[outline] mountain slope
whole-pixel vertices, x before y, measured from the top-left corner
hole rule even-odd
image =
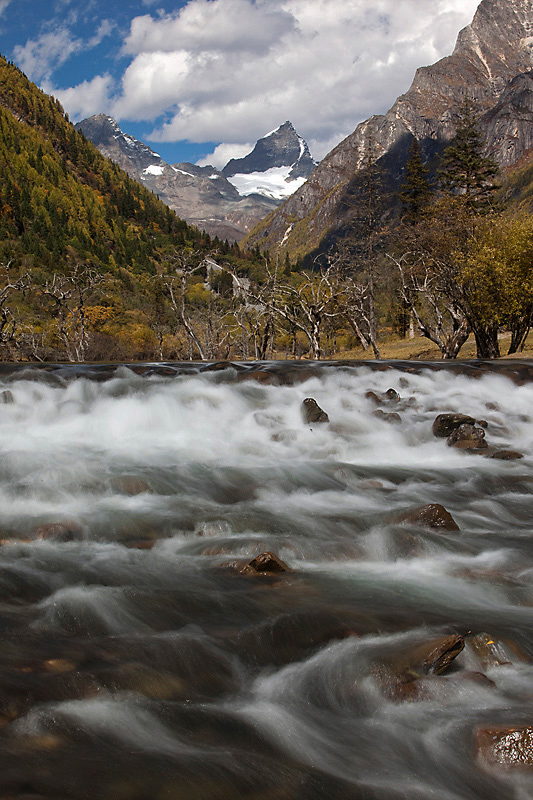
[[[120,168],[110,162],[68,122],[59,103],[42,92],[13,65],[0,57],[0,259],[32,264],[43,270],[60,270],[68,264],[85,261],[104,270],[122,266],[137,272],[150,269],[159,250],[186,241],[199,246],[207,238],[177,217],[151,193],[131,180]]]
[[[460,32],[453,54],[431,66],[419,69],[408,92],[400,97],[385,115],[374,116],[359,125],[354,132],[325,157],[301,188],[256,228],[247,239],[247,243],[272,250],[282,246],[294,257],[303,255],[317,246],[328,231],[343,223],[343,198],[353,176],[364,167],[365,156],[372,148],[377,156],[393,162],[388,168],[389,178],[393,183],[399,180],[407,155],[410,140],[414,135],[421,143],[426,155],[435,155],[453,135],[453,109],[458,107],[465,95],[473,99],[480,111],[488,111],[496,106],[506,89],[515,78],[533,68],[533,12],[531,0],[482,0],[472,23]],[[514,123],[504,123],[502,110],[498,126],[492,119],[493,138],[489,143],[489,148],[500,163],[508,165],[510,159],[518,160],[527,147],[517,135],[512,147],[502,146],[501,137],[509,135]]]

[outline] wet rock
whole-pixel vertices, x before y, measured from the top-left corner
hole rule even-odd
[[[259,555],[243,566],[239,567],[239,572],[246,575],[263,574],[273,574],[293,572],[291,568],[277,556],[270,552],[264,552]]]
[[[156,543],[156,539],[143,539],[141,540],[132,540],[125,542],[125,546],[130,549],[145,550],[151,550]]]
[[[307,398],[303,400],[302,407],[302,413],[305,424],[324,423],[329,422],[329,416],[317,403],[313,398]]]
[[[121,691],[129,690],[156,700],[174,700],[182,697],[186,688],[181,678],[168,672],[155,669],[145,665],[136,663],[125,664],[100,672],[97,676],[99,681],[108,689]]]
[[[438,438],[447,438],[458,428],[464,424],[475,425],[476,421],[473,417],[459,413],[455,414],[449,413],[445,413],[437,416],[433,423],[432,430],[433,435]]]
[[[383,684],[388,679],[389,686],[394,686],[398,683],[410,682],[427,675],[440,675],[447,670],[451,663],[464,648],[464,637],[458,634],[453,634],[438,637],[417,645],[408,647],[403,651],[385,659],[381,669],[378,668],[377,672]]]
[[[475,738],[475,749],[477,758],[487,765],[492,766],[508,768],[512,767],[533,768],[533,726],[527,726],[511,727],[495,726],[478,728]]]
[[[52,523],[38,526],[33,530],[34,537],[43,540],[51,540],[59,542],[68,542],[80,538],[81,534],[81,527],[77,522]]]
[[[437,529],[458,531],[459,527],[450,513],[440,504],[429,504],[406,511],[391,518],[391,522],[396,523],[407,523]]]
[[[235,368],[235,366],[232,362],[228,361],[220,361],[218,362],[212,363],[206,366],[203,366],[200,370],[200,372],[216,372],[221,371],[226,369]]]
[[[43,662],[42,663],[42,669],[46,672],[56,674],[60,674],[70,672],[76,670],[77,665],[73,660],[62,658],[57,658],[55,659],[49,659]]]
[[[365,397],[373,402],[377,405],[385,404],[390,403],[395,403],[400,400],[400,396],[396,390],[390,387],[386,392],[381,393],[377,393],[373,391],[368,391],[365,393]]]
[[[487,448],[487,443],[485,440],[485,430],[472,424],[465,423],[454,429],[447,439],[448,446],[460,449],[475,450]]]
[[[380,409],[378,409],[373,412],[373,416],[379,417],[380,418],[387,422],[396,424],[402,422],[402,418],[398,413],[394,412],[386,412]]]
[[[493,637],[487,633],[480,633],[466,637],[466,649],[472,652],[483,669],[507,665],[511,664],[513,656],[526,663],[531,659],[513,642]]]
[[[122,493],[133,496],[139,494],[151,492],[151,487],[144,479],[133,476],[121,476],[113,479],[111,482],[112,487],[116,490]]]
[[[247,381],[251,380],[264,385],[272,385],[277,386],[281,384],[278,377],[275,373],[264,370],[251,370],[239,374],[237,378],[237,382]]]
[[[10,404],[14,403],[14,398],[13,393],[9,390],[5,390],[1,392],[0,393],[0,403],[6,404]]]
[[[523,454],[517,451],[509,450],[497,450],[488,457],[493,459],[502,460],[518,460],[524,458]]]

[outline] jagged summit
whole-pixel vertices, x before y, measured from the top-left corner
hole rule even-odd
[[[266,171],[273,168],[290,167],[287,180],[292,180],[308,176],[316,165],[311,157],[307,143],[296,131],[290,121],[286,121],[276,129],[257,141],[253,151],[243,158],[239,159],[231,159],[221,172],[228,178],[238,174],[247,174]]]
[[[342,224],[344,192],[353,177],[362,167],[371,141],[375,153],[387,161],[392,184],[400,179],[411,139],[417,137],[427,155],[438,153],[453,136],[455,111],[466,97],[472,99],[481,113],[488,111],[496,106],[510,82],[533,68],[533,0],[482,0],[471,23],[460,32],[453,53],[432,65],[418,69],[410,89],[398,98],[387,114],[370,117],[323,159],[306,182],[272,215],[252,233],[247,242],[266,248],[278,248],[281,242],[293,256],[302,255],[317,246],[328,231]],[[488,139],[488,148],[499,163],[509,163],[509,149],[501,144],[502,136],[515,137],[512,158],[518,160],[526,150],[531,137],[513,134],[513,130],[522,130],[524,121],[516,118],[511,109],[507,118],[501,109],[497,126],[499,141]]]
[[[142,142],[127,134],[123,133],[119,125],[115,119],[107,115],[101,113],[83,120],[74,127],[79,130],[100,149],[104,148],[106,151],[105,155],[113,160],[127,171],[130,161],[134,160],[137,167],[141,169],[152,167],[161,167],[164,163],[159,154]]]

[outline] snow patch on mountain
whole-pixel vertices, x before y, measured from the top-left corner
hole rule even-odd
[[[146,175],[152,175],[159,176],[163,174],[164,170],[165,169],[161,166],[155,165],[151,165],[149,166],[143,170],[143,174]]]
[[[289,175],[293,166],[284,166],[280,167],[273,167],[263,172],[242,173],[233,175],[227,179],[233,185],[242,196],[248,196],[252,194],[259,194],[277,200],[282,200],[294,193],[307,179],[303,177],[289,180]]]

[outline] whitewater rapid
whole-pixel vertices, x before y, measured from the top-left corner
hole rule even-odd
[[[502,768],[483,762],[475,739],[482,726],[533,726],[533,383],[526,367],[492,370],[329,365],[321,366],[262,365],[270,381],[251,364],[208,370],[201,367],[27,368],[0,373],[0,540],[0,623],[4,637],[0,661],[0,797],[123,800],[308,800],[366,798],[373,800],[526,800],[533,797],[533,773],[528,766]],[[523,457],[507,461],[452,447],[432,433],[433,420],[441,413],[465,413],[483,422],[491,450],[513,451]],[[428,640],[451,635],[464,637],[464,648],[444,674],[420,674],[411,668],[395,683],[403,656]],[[459,531],[401,521],[401,516],[425,504],[441,504],[452,515]],[[274,576],[240,574],[240,565],[267,551],[276,554],[292,571]],[[305,423],[302,400],[312,397],[329,415],[329,423]],[[483,633],[497,655],[484,660],[472,644]],[[400,397],[385,399],[391,387]]]

